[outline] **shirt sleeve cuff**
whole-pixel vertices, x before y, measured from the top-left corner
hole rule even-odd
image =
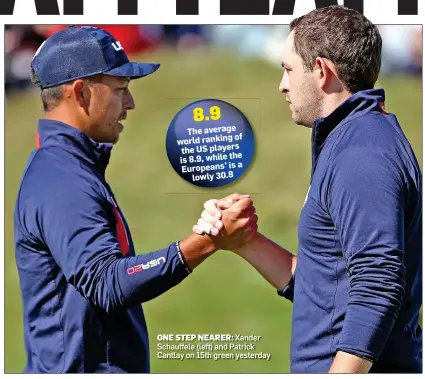
[[[292,276],[289,282],[282,291],[277,291],[277,293],[278,295],[285,298],[290,301],[293,302],[294,292],[294,283],[295,281],[294,276]]]
[[[369,361],[373,363],[375,363],[376,359],[369,355],[365,355],[356,351],[352,350],[348,348],[347,349],[343,348],[337,348],[337,351],[341,351],[355,356]]]
[[[182,253],[181,252],[180,245],[180,241],[178,241],[175,243],[177,250],[177,254],[180,260],[180,261],[189,275],[190,273],[191,275],[192,271],[188,266],[187,263],[184,258]]]
[[[374,324],[366,325],[360,321],[356,322],[351,319],[345,319],[342,333],[337,349],[345,352],[351,354],[370,360],[374,362],[378,359],[387,339],[389,332],[386,331],[379,327],[371,326]]]

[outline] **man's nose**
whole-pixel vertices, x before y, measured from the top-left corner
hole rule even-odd
[[[130,91],[128,91],[124,101],[124,107],[126,110],[130,110],[135,109],[135,102],[133,97]]]
[[[279,90],[281,93],[285,93],[289,92],[289,81],[287,77],[287,74],[285,73],[282,78],[281,82],[279,86]]]

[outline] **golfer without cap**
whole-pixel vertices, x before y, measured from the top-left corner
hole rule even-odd
[[[91,27],[70,27],[53,35],[41,46],[32,63],[33,80],[40,87],[45,116],[38,125],[38,148],[31,153],[19,188],[14,217],[15,247],[23,305],[25,347],[27,358],[24,373],[146,373],[150,371],[148,332],[141,303],[157,297],[182,281],[206,258],[219,249],[233,249],[250,240],[257,230],[255,211],[249,196],[236,196],[237,203],[221,214],[226,232],[216,237],[191,235],[160,250],[136,256],[129,227],[105,175],[112,149],[124,127],[122,123],[136,104],[128,88],[130,80],[144,77],[158,70],[159,64],[130,62],[119,41],[102,29]]]
[[[259,233],[247,243],[234,251],[252,265],[277,289],[279,294],[293,302],[291,353],[291,371],[297,373],[356,373],[377,372],[384,373],[422,372],[422,330],[419,324],[419,314],[422,303],[422,176],[416,157],[395,116],[384,111],[385,93],[383,89],[374,89],[380,70],[382,41],[377,28],[360,13],[339,5],[319,9],[294,20],[289,27],[291,31],[285,43],[282,65],[284,72],[279,89],[284,95],[296,124],[312,128],[312,167],[310,187],[300,215],[298,231],[298,254],[294,255]],[[207,201],[201,218],[193,230],[201,234],[205,232],[217,235],[223,226],[214,214],[234,204],[233,199]]]

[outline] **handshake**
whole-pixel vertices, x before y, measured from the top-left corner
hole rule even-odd
[[[215,199],[208,200],[204,204],[204,209],[196,225],[194,225],[192,231],[199,235],[209,235],[216,249],[231,250],[236,250],[252,240],[257,233],[258,227],[257,223],[258,219],[251,197],[248,195],[241,195],[236,193],[219,200]]]
[[[209,200],[204,203],[204,209],[196,225],[194,225],[190,236],[180,242],[181,251],[188,267],[192,270],[217,250],[230,250],[248,262],[272,285],[280,291],[288,284],[294,273],[296,265],[296,256],[265,236],[258,232],[257,217],[253,202],[249,195],[232,194],[220,200],[214,199]]]

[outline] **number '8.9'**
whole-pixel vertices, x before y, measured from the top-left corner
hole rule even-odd
[[[206,115],[205,117],[203,108],[199,107],[198,107],[193,110],[194,120],[196,122],[201,122],[205,120],[219,120],[221,116],[221,111],[220,107],[216,106],[212,106],[209,111],[210,113],[207,117]]]

